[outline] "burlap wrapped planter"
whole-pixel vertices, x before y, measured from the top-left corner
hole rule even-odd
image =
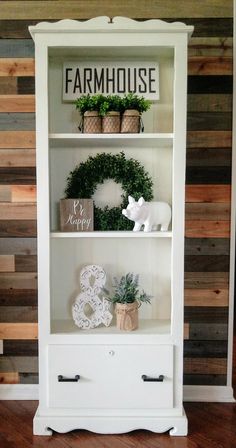
[[[137,301],[134,301],[136,302],[123,304],[124,303],[116,303],[115,311],[116,313],[116,320],[117,328],[121,330],[131,331],[137,329],[138,327],[138,311],[139,305]]]
[[[115,111],[109,111],[102,119],[102,132],[105,133],[119,133],[120,131],[120,113]]]
[[[102,121],[97,111],[87,111],[84,113],[83,122],[83,132],[86,133],[92,133],[90,134],[97,133],[101,133],[102,129]]]
[[[121,123],[121,133],[139,133],[140,131],[140,114],[137,110],[129,109],[123,112]]]

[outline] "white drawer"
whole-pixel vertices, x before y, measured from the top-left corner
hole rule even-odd
[[[100,346],[84,345],[50,345],[48,349],[48,366],[49,398],[48,403],[50,407],[85,408],[111,408],[115,409],[140,408],[171,408],[173,404],[173,346],[169,345],[104,345]],[[64,379],[73,379],[76,375],[80,375],[80,379],[76,382],[58,382],[58,375],[62,375]],[[142,376],[147,375],[147,379],[159,378],[160,374],[164,376],[163,381],[144,381]]]

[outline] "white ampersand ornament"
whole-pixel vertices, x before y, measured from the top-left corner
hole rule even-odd
[[[109,326],[112,320],[112,315],[110,312],[110,302],[104,297],[100,298],[99,295],[102,291],[102,289],[105,285],[106,281],[106,274],[102,267],[95,265],[89,265],[81,270],[80,277],[80,284],[82,292],[77,296],[75,302],[72,307],[72,314],[76,325],[83,329],[91,329],[97,327],[101,324]],[[86,315],[85,309],[86,305],[90,306],[93,312],[90,315]]]

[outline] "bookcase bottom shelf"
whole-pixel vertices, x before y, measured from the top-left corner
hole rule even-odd
[[[137,342],[144,341],[147,337],[149,343],[149,338],[165,342],[170,340],[171,336],[171,321],[168,319],[140,319],[138,329],[129,332],[119,330],[114,324],[108,327],[103,326],[87,330],[83,330],[77,327],[72,320],[53,320],[51,323],[51,331],[50,338],[59,343],[61,338],[66,342],[82,343],[89,340],[93,343],[102,343],[101,339],[107,342],[107,338],[109,338],[110,342],[115,342],[119,341],[120,343],[133,342],[137,339]]]

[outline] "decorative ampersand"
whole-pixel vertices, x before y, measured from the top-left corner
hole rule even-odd
[[[106,279],[106,274],[102,267],[95,265],[89,265],[82,269],[80,276],[80,284],[82,292],[77,296],[74,304],[72,307],[72,312],[73,318],[77,326],[83,329],[91,329],[103,324],[109,326],[113,317],[110,311],[110,302],[104,298],[100,299],[99,295],[105,285]],[[91,315],[86,315],[85,310],[86,305],[89,305],[93,311]],[[93,283],[90,281],[94,279]]]

